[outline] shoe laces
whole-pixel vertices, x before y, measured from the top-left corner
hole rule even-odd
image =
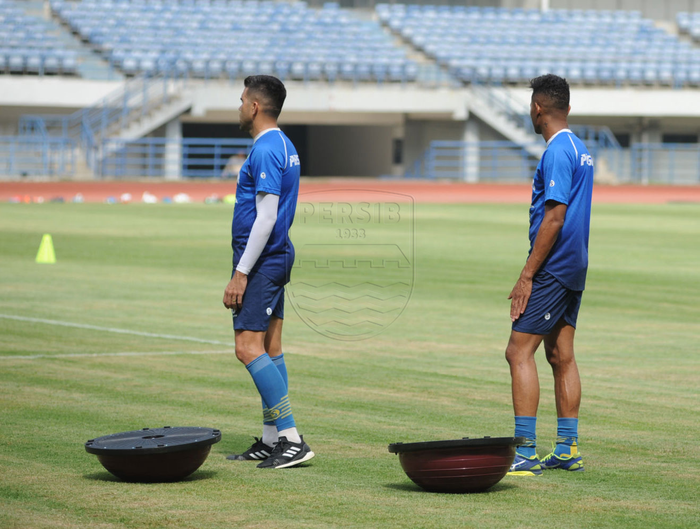
[[[285,452],[292,443],[284,437],[281,437],[278,441],[274,446],[272,452],[269,457],[273,458]]]

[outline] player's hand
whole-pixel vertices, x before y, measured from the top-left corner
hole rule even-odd
[[[236,311],[240,310],[247,285],[247,275],[246,275],[239,271],[235,271],[234,275],[225,289],[223,300],[223,303],[226,308]]]
[[[522,277],[521,275],[507,299],[512,299],[510,313],[511,321],[514,322],[523,314],[527,306],[532,290],[532,278]]]

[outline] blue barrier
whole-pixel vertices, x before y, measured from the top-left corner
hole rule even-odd
[[[11,137],[0,137],[0,174],[11,175],[32,176],[36,175],[47,176],[69,176],[75,173],[75,142],[68,138],[53,138],[25,136],[13,136]]]
[[[423,155],[410,165],[405,174],[406,178],[447,179],[474,181],[532,181],[539,159],[528,152],[529,145],[520,145],[505,141],[469,142],[433,141]],[[648,184],[653,183],[694,185],[700,183],[700,144],[635,144],[629,149],[622,149],[605,134],[595,135],[591,132],[586,143],[596,165],[596,177],[608,182]]]
[[[410,178],[425,178],[430,179],[443,178],[473,181],[492,181],[499,180],[518,181],[531,179],[539,160],[527,151],[530,145],[521,145],[506,141],[462,142],[456,141],[433,141],[422,157],[417,160],[405,175]]]
[[[180,141],[163,138],[144,138],[131,141],[116,139],[103,140],[100,152],[95,155],[99,158],[98,171],[100,176],[121,178],[138,176],[155,177],[218,178],[225,177],[224,170],[232,157],[238,157],[242,163],[252,147],[252,139],[190,138],[185,138]]]
[[[630,150],[631,162],[631,174],[633,182],[642,184],[657,183],[680,184],[700,184],[700,144],[661,144],[641,143],[633,145]]]

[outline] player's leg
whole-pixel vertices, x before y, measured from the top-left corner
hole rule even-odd
[[[279,317],[278,307],[284,295],[284,288],[275,284],[262,274],[250,274],[242,306],[233,316],[237,357],[246,367],[252,378],[262,399],[263,408],[267,410],[264,415],[264,422],[274,423],[278,431],[285,431],[286,436],[285,443],[293,445],[279,457],[275,456],[282,443],[281,437],[277,446],[272,446],[256,439],[256,443],[243,454],[230,456],[230,459],[244,460],[257,459],[265,459],[264,463],[271,459],[276,463],[272,467],[292,466],[312,457],[313,453],[304,444],[297,432],[287,391],[287,385],[278,369],[265,350],[265,338],[273,314]],[[267,459],[258,455],[267,453]],[[289,454],[296,457],[289,458]]]
[[[236,355],[239,361],[248,367],[265,354],[264,345],[265,331],[240,331],[236,330],[235,337]],[[264,460],[270,456],[274,449],[274,444],[264,437],[261,439],[255,438],[255,442],[246,450],[239,454],[233,454],[226,457],[231,460],[246,461],[255,460],[260,461]],[[265,404],[264,397],[260,397],[263,399],[263,421],[272,425],[275,431],[275,439],[276,437],[276,427],[273,420],[269,418],[269,410]]]
[[[516,417],[516,436],[526,437],[526,445],[518,447],[515,460],[511,468],[511,474],[524,475],[540,475],[542,472],[535,448],[536,444],[536,416],[539,399],[539,383],[534,354],[544,337],[550,334],[558,321],[565,313],[570,302],[571,291],[567,289],[553,275],[541,270],[533,279],[532,291],[524,313],[513,323],[511,336],[506,353],[511,370],[514,409]]]
[[[276,425],[279,432],[279,440],[272,455],[265,461],[259,464],[258,468],[285,468],[297,465],[314,457],[314,453],[309,446],[299,434],[295,426],[289,427],[276,420]],[[284,292],[274,303],[265,340],[265,347],[288,385],[286,366],[284,359],[281,340],[284,314]]]
[[[270,319],[270,323],[267,332],[265,333],[264,348],[277,368],[285,383],[288,389],[288,377],[281,344],[282,324],[283,320],[273,315]],[[263,400],[263,431],[262,440],[266,445],[273,446],[278,442],[279,434],[275,422],[269,415],[269,410]]]
[[[579,373],[574,354],[574,345],[575,327],[562,318],[550,335],[545,338],[545,350],[547,359],[553,371],[558,422],[556,445],[553,452],[541,460],[544,469],[559,468],[574,471],[584,471],[582,459],[578,451],[578,415],[581,398],[581,385]]]
[[[538,375],[534,355],[543,338],[541,335],[525,333],[512,330],[506,351],[506,359],[509,363],[512,383],[512,394],[515,418],[515,437],[525,437],[526,441],[523,445],[517,447],[515,460],[508,474],[513,475],[540,475],[541,471],[536,452],[536,417],[540,392]]]

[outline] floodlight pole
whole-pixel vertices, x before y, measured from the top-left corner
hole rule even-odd
[[[541,0],[541,11],[544,12],[548,11],[549,9],[549,4],[550,4],[549,0]]]

